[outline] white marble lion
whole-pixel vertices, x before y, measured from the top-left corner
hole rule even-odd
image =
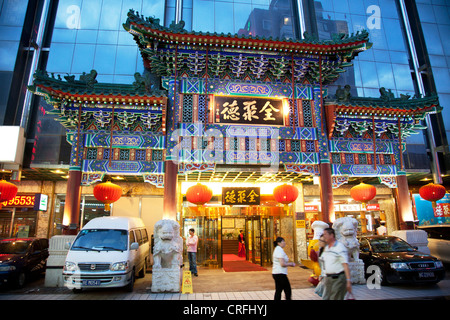
[[[154,229],[154,240],[153,261],[154,259],[153,269],[162,269],[167,268],[172,269],[179,269],[182,264],[183,241],[180,235],[180,226],[176,221],[168,219],[164,219],[156,222]]]
[[[357,230],[358,222],[355,218],[347,217],[343,217],[335,220],[333,224],[333,228],[335,231],[336,239],[343,244],[348,249],[350,261],[359,259],[359,242],[356,237],[357,235]]]

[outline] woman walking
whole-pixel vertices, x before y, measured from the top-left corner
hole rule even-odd
[[[277,237],[276,241],[274,241],[274,246],[275,248],[273,254],[273,262],[272,275],[274,279],[275,283],[275,293],[274,300],[281,300],[282,291],[284,291],[286,300],[291,300],[292,293],[290,283],[287,276],[287,267],[290,266],[296,267],[294,262],[289,262],[289,259],[283,249],[286,245],[285,240],[281,237]]]

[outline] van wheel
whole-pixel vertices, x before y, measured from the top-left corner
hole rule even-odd
[[[138,277],[140,278],[144,278],[146,273],[147,266],[147,262],[145,260],[143,268],[139,271]]]
[[[135,279],[135,270],[133,269],[131,273],[131,278],[129,284],[128,283],[125,287],[125,290],[128,292],[133,292],[133,290]]]

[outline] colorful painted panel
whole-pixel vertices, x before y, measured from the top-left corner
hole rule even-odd
[[[378,176],[382,175],[387,176],[397,176],[397,170],[396,166],[390,165],[377,165],[375,169],[373,165],[358,165],[336,164],[332,164],[332,175],[339,176]]]

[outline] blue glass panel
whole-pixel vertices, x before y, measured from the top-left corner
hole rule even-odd
[[[383,19],[383,25],[385,29],[385,32],[388,46],[390,50],[406,51],[406,47],[404,37],[403,39],[402,27],[399,20],[395,19]]]
[[[116,45],[118,41],[118,37],[119,33],[118,31],[105,31],[99,30],[98,32],[97,43],[100,44],[112,44]],[[130,34],[127,35],[131,38],[132,38]]]
[[[89,44],[76,44],[75,48],[72,66],[71,73],[80,73],[84,72],[88,73],[93,67],[93,60],[95,52],[95,45]]]
[[[97,40],[97,36],[98,32],[97,30],[78,30],[77,35],[76,42],[78,43],[91,44],[95,44]]]
[[[71,73],[71,68],[72,60],[74,52],[74,44],[58,43],[52,43],[49,54],[49,60],[48,58],[47,68],[46,68],[48,72],[63,73]]]
[[[449,69],[447,68],[440,68],[434,67],[433,69],[434,81],[435,81],[438,92],[449,93],[450,93],[450,85],[449,87],[450,82],[450,78]]]
[[[15,41],[19,41],[21,36],[22,30],[22,28],[20,27],[0,26],[0,40]]]
[[[349,5],[347,1],[348,0],[333,0],[334,10],[337,12],[345,13],[349,13],[350,11]]]
[[[53,28],[52,38],[52,42],[57,42],[74,43],[76,39],[77,34],[77,30],[75,29],[69,29],[55,28],[54,30]]]
[[[378,78],[377,75],[376,64],[372,62],[362,61],[360,61],[361,74],[363,86],[366,87],[379,88]]]
[[[428,53],[431,54],[439,55],[443,55],[443,51],[442,44],[439,34],[438,30],[437,25],[433,24],[423,23],[422,28],[425,39],[427,45]]]
[[[121,21],[121,16],[122,0],[106,0],[108,1],[103,1],[103,5],[101,9],[101,14],[99,26],[99,29],[104,30],[118,30],[121,26],[121,24],[126,21]]]
[[[1,2],[0,19],[0,25],[13,26],[23,26],[24,21],[27,8],[28,0],[5,0]]]
[[[124,74],[133,75],[136,71],[136,67],[137,59],[140,58],[140,54],[138,57],[138,48],[130,46],[118,46],[117,49],[116,65],[115,70],[115,74]]]
[[[84,0],[82,4],[81,11],[81,29],[98,29],[101,11],[102,0]]]
[[[117,47],[113,45],[97,45],[95,53],[94,68],[100,74],[113,74],[114,72],[116,52]]]
[[[210,32],[214,32],[214,15],[210,13],[214,12],[214,2],[211,1],[195,0],[193,2],[194,11],[193,12],[193,21],[192,30],[198,32],[200,31],[205,32],[209,31]]]
[[[221,2],[215,2],[215,16],[214,14],[215,20],[215,32],[220,33],[234,33],[234,28],[233,7],[233,3]]]
[[[163,24],[164,12],[164,1],[146,0],[143,1],[142,9],[142,13],[146,16],[150,16],[161,19],[161,24]],[[186,1],[182,1],[184,6],[184,2],[189,2],[185,0]]]
[[[376,63],[376,65],[379,81],[380,87],[384,87],[387,89],[394,89],[395,87],[394,76],[393,78],[392,68],[391,64],[383,63]]]
[[[421,22],[435,23],[436,21],[436,19],[434,13],[433,8],[431,5],[423,4],[417,4],[417,8]]]
[[[13,41],[1,41],[0,44],[0,71],[13,71],[14,69],[17,53],[19,45],[19,42]]]
[[[396,87],[399,90],[405,90],[414,91],[414,87],[412,81],[410,69],[408,65],[404,65],[392,64],[392,65]]]

